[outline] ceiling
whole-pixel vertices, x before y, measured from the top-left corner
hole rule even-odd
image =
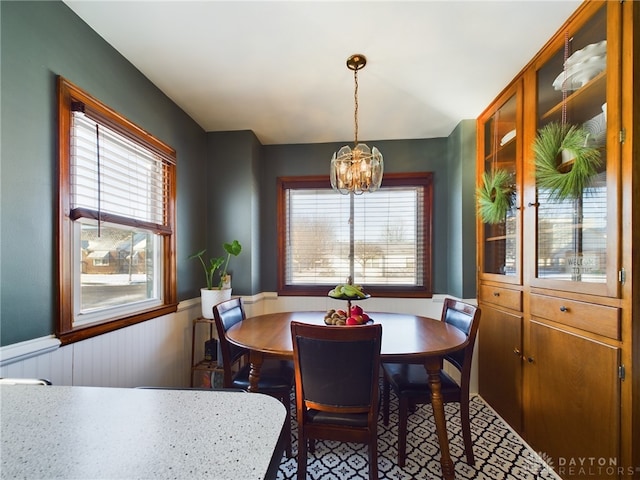
[[[461,119],[476,118],[538,51],[582,2],[575,0],[553,1],[301,1],[140,1],[64,0],[68,6],[202,127],[206,131],[253,130],[263,145],[354,141],[354,76],[345,63],[350,54],[361,53],[367,57],[367,66],[358,73],[359,93],[359,140],[412,139],[448,136]]]

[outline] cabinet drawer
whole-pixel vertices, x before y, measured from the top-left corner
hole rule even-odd
[[[479,290],[479,300],[483,302],[489,303],[507,308],[518,311],[522,311],[522,292],[517,290],[508,289],[506,288],[487,285],[480,285]]]
[[[620,312],[618,308],[571,300],[535,294],[531,294],[531,316],[539,317],[614,339],[620,339]]]

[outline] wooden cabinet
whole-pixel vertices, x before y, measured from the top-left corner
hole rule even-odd
[[[525,373],[528,385],[528,396],[525,413],[525,428],[527,441],[536,451],[543,452],[551,458],[557,473],[564,479],[583,479],[592,476],[601,480],[618,478],[618,468],[610,469],[612,461],[620,464],[620,383],[618,378],[619,348],[539,322],[534,317],[529,323],[529,340],[525,355]],[[580,459],[595,459],[594,465],[588,460],[580,466]]]
[[[640,461],[640,382],[631,378],[640,358],[637,346],[634,354],[632,340],[640,337],[640,322],[633,322],[633,301],[640,293],[632,281],[633,267],[639,264],[631,253],[640,236],[631,226],[637,215],[639,169],[632,164],[637,151],[631,132],[638,138],[640,112],[637,86],[639,49],[640,9],[637,2],[586,2],[582,5],[478,119],[477,183],[479,200],[487,172],[507,171],[509,206],[498,219],[477,215],[478,263],[478,301],[483,311],[478,340],[479,394],[556,469],[562,478],[632,478]],[[553,183],[579,180],[585,157],[576,158],[576,152],[598,158],[583,187],[562,193]],[[562,137],[572,127],[582,133],[581,142],[562,157]],[[579,468],[586,458],[612,468],[598,470]],[[560,140],[545,136],[552,126],[560,126]],[[553,162],[553,170],[545,170],[541,158]]]
[[[509,283],[520,284],[522,272],[521,247],[521,229],[520,200],[522,188],[521,182],[522,84],[518,81],[505,91],[490,109],[486,111],[478,121],[477,149],[479,153],[478,183],[496,207],[501,203],[496,197],[498,189],[502,190],[509,204],[494,214],[490,212],[491,221],[482,222],[478,232],[479,241],[482,245],[478,260],[480,279]]]
[[[481,367],[479,371],[479,393],[518,433],[522,434],[522,325],[523,319],[521,313],[508,311],[484,301],[479,296],[479,305],[482,311],[481,318],[482,329],[478,342],[478,356]]]
[[[537,287],[607,296],[616,298],[620,295],[618,277],[620,244],[619,237],[620,215],[619,208],[620,179],[619,102],[621,49],[620,38],[621,4],[612,3],[588,2],[532,64],[524,75],[527,116],[524,142],[529,146],[528,157],[530,167],[525,174],[525,237],[534,240],[532,254],[525,259],[530,284]],[[587,156],[567,149],[551,174],[538,167],[540,160],[531,150],[536,140],[541,142],[543,129],[552,125],[581,129],[588,134],[579,148],[587,147],[598,154],[597,163],[592,175],[580,174],[589,162],[568,157]],[[586,185],[579,194],[557,199],[560,187],[553,188],[548,184],[568,185],[588,177]]]

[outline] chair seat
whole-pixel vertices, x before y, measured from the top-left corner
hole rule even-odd
[[[383,363],[382,366],[388,379],[395,391],[402,395],[411,396],[425,396],[425,390],[430,391],[427,373],[423,365],[415,364]],[[441,392],[443,396],[450,394],[460,395],[460,387],[452,377],[442,370],[440,372],[441,388]]]
[[[367,427],[368,423],[368,413],[345,413],[327,412],[310,409],[306,412],[308,423],[313,424],[319,424],[338,425],[352,427]]]
[[[293,385],[294,373],[292,362],[284,360],[265,360],[261,367],[258,385],[258,391],[265,393],[278,390],[283,391],[289,391]],[[234,377],[232,381],[232,387],[248,390],[250,384],[249,379],[250,365],[248,364],[242,367]]]

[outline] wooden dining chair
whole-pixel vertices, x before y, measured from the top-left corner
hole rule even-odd
[[[321,440],[363,443],[368,444],[369,460],[369,479],[374,480],[378,479],[377,452],[377,431],[380,355],[382,328],[380,324],[356,326],[326,326],[305,324],[293,321],[291,327],[296,383],[296,410],[298,425],[298,443],[297,480],[306,480],[307,449],[314,451],[314,441]]]
[[[469,386],[473,353],[481,312],[478,307],[450,298],[445,298],[441,320],[459,329],[467,335],[467,339],[462,349],[443,357],[460,372],[460,384],[442,369],[440,374],[443,403],[455,402],[460,404],[461,424],[466,457],[468,465],[475,465],[471,435],[469,407]],[[398,465],[404,468],[406,455],[407,420],[410,406],[431,403],[431,392],[425,367],[421,364],[399,363],[383,363],[383,423],[388,426],[390,395],[391,387],[398,397]]]
[[[235,345],[228,341],[226,334],[227,329],[247,318],[240,298],[233,298],[213,306],[213,313],[219,340],[223,367],[223,387],[248,391],[250,383],[249,377],[250,365],[247,360],[249,352],[247,349]],[[275,359],[265,359],[262,365],[258,385],[258,391],[279,399],[285,407],[287,412],[283,433],[285,437],[285,450],[287,457],[291,457],[291,402],[290,395],[294,382],[294,371],[292,361]],[[245,360],[239,365],[240,359]]]

